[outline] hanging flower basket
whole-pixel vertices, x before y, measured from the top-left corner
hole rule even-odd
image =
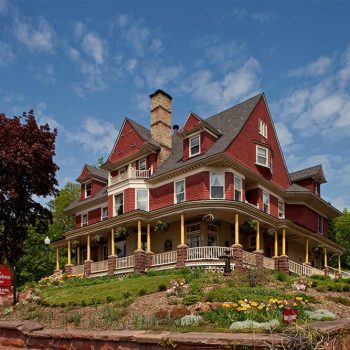
[[[203,221],[208,223],[212,223],[212,222],[216,221],[216,219],[213,214],[209,213],[210,214],[206,214],[203,218]]]
[[[166,222],[161,220],[158,220],[155,225],[155,231],[159,231],[161,232],[167,230],[169,226],[169,223]]]
[[[78,240],[73,240],[71,243],[72,248],[76,248],[80,246],[80,241]]]
[[[118,226],[115,230],[115,237],[117,238],[122,237],[126,235],[128,231],[127,227],[123,226]]]
[[[246,220],[243,224],[244,228],[247,232],[256,231],[257,223],[255,220]]]
[[[322,252],[322,247],[320,246],[316,246],[312,248],[312,252],[315,254],[318,254]]]
[[[93,236],[92,239],[93,242],[100,242],[102,240],[102,236],[97,234]]]

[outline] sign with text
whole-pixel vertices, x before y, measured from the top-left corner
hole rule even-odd
[[[295,309],[284,309],[283,314],[283,321],[284,323],[288,323],[295,322],[297,319],[298,311]]]
[[[11,293],[12,281],[12,273],[9,267],[4,265],[0,264],[0,295],[6,295]]]

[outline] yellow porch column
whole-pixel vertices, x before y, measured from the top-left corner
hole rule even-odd
[[[286,254],[286,231],[284,228],[282,231],[282,256],[285,256]]]
[[[71,242],[72,241],[68,240],[68,244],[67,255],[67,264],[70,265],[71,265]]]
[[[150,252],[151,250],[151,236],[150,232],[151,232],[150,228],[150,224],[148,222],[147,227],[147,252]]]
[[[341,256],[339,253],[338,258],[338,273],[341,274]]]
[[[111,255],[114,256],[115,254],[115,230],[116,229],[112,228],[111,233]]]
[[[77,265],[80,265],[81,263],[80,250],[80,246],[77,246],[76,250],[77,258]]]
[[[58,271],[60,270],[59,257],[60,253],[59,255],[59,249],[57,246],[56,251],[56,270]]]
[[[235,213],[235,238],[234,243],[235,245],[239,245],[240,244],[239,241],[239,214],[237,213]]]
[[[87,260],[90,261],[91,259],[90,243],[90,235],[87,235]]]
[[[324,247],[324,265],[327,266],[328,266],[328,260],[327,253],[327,249],[328,248]]]
[[[308,264],[309,262],[309,241],[310,240],[306,239],[305,244],[305,264]]]
[[[259,251],[260,249],[260,226],[259,221],[256,221],[256,250]]]
[[[141,237],[142,235],[141,222],[139,219],[138,224],[138,229],[137,244],[137,250],[141,250],[142,246],[142,242]]]
[[[181,214],[181,227],[180,232],[181,236],[180,239],[180,243],[181,245],[185,245],[185,225],[184,214]]]
[[[277,230],[275,230],[274,237],[274,257],[278,257],[278,234]]]

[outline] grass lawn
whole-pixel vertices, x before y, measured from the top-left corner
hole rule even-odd
[[[161,276],[154,276],[150,277],[146,276],[142,276],[135,278],[127,278],[120,280],[114,278],[104,279],[100,281],[96,280],[96,283],[86,285],[84,282],[82,285],[75,283],[70,284],[69,282],[62,286],[45,288],[41,293],[41,297],[45,304],[53,306],[73,304],[80,305],[83,303],[90,304],[96,302],[106,302],[107,298],[117,301],[138,296],[140,291],[143,290],[146,294],[156,292],[161,284],[168,286],[170,285],[170,281],[179,275],[163,275]]]

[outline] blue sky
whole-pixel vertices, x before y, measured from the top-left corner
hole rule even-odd
[[[149,106],[148,95],[159,87],[173,96],[173,122],[181,125],[191,110],[205,118],[261,91],[265,92],[290,171],[322,163],[329,182],[323,186],[323,196],[339,209],[350,206],[350,151],[349,147],[350,125],[350,40],[348,19],[350,3],[317,1],[301,2],[163,1],[18,1],[0,0],[0,110],[13,117],[32,107],[39,121],[58,128],[56,163],[61,167],[58,176],[61,187],[78,176],[83,163],[96,163],[100,156],[107,157],[125,115],[149,127]]]

